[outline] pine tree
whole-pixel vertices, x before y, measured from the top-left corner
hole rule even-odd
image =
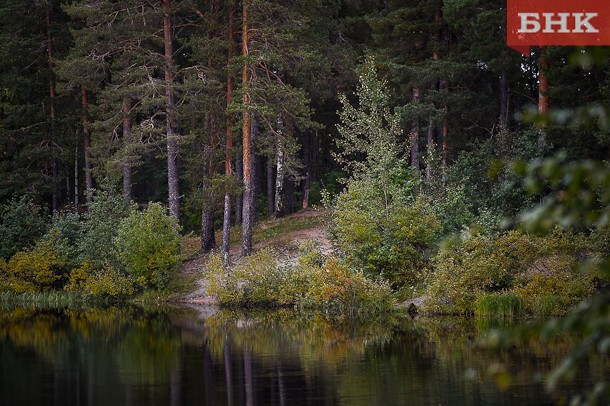
[[[0,33],[0,127],[0,201],[5,201],[15,194],[30,194],[40,203],[47,203],[56,211],[65,203],[67,192],[61,179],[70,176],[72,163],[70,156],[73,150],[72,126],[75,119],[73,100],[58,92],[57,79],[53,70],[56,58],[61,58],[70,42],[65,16],[59,6],[59,1],[31,2],[19,0],[0,5],[0,22],[3,28]]]
[[[96,135],[92,143],[92,154],[97,163],[96,168],[97,177],[105,184],[118,184],[118,179],[122,178],[124,199],[133,199],[133,181],[134,169],[142,163],[142,157],[150,148],[163,142],[167,149],[167,165],[170,212],[174,217],[179,217],[176,166],[177,152],[177,139],[174,106],[174,76],[172,31],[169,18],[174,9],[172,4],[166,1],[156,4],[133,0],[117,3],[82,0],[67,5],[66,10],[73,20],[80,22],[74,30],[76,42],[69,57],[63,62],[63,79],[70,83],[83,82],[94,98],[90,105],[90,128]]]

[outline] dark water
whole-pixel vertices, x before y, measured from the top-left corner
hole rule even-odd
[[[549,345],[530,339],[507,351],[490,351],[477,345],[477,339],[489,326],[483,322],[450,319],[413,321],[402,319],[361,324],[328,322],[323,317],[306,317],[290,312],[254,315],[219,313],[206,316],[188,309],[146,312],[140,309],[120,309],[60,310],[49,311],[18,309],[0,311],[0,405],[371,405],[537,405],[554,404],[555,399],[544,391],[540,373],[558,362],[572,343],[568,338]],[[583,367],[576,382],[563,385],[561,394],[571,393],[610,373],[608,360],[598,359]],[[502,392],[497,385],[508,385]]]

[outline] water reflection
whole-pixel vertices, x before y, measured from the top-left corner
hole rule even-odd
[[[0,312],[0,405],[42,404],[47,405],[292,405],[298,404],[393,405],[538,405],[555,403],[544,391],[539,373],[557,363],[570,345],[569,338],[550,345],[543,345],[533,338],[524,340],[520,345],[500,352],[492,352],[477,345],[478,337],[490,327],[484,323],[451,319],[443,320],[391,320],[354,324],[334,324],[319,316],[306,317],[288,311],[256,314],[220,312],[204,317],[198,312],[185,309],[166,311],[146,311],[136,308],[77,310],[46,310],[11,309]],[[563,388],[568,392],[610,373],[607,359],[598,359],[584,367],[578,381]],[[497,376],[511,377],[510,385],[502,393],[488,373],[490,366],[497,369]]]

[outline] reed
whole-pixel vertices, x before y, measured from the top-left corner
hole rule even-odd
[[[566,306],[565,301],[559,295],[547,295],[536,297],[532,306],[532,311],[535,316],[542,317],[546,317],[554,315],[560,315],[564,314],[567,310],[568,306]]]
[[[34,307],[37,308],[65,308],[76,307],[85,304],[85,301],[81,295],[75,292],[68,292],[64,291],[50,290],[51,291],[37,292],[30,292],[18,293],[11,291],[4,291],[0,292],[0,304],[5,305]]]
[[[476,307],[475,314],[479,316],[495,318],[512,318],[520,316],[524,313],[524,307],[523,300],[515,294],[510,292],[500,292],[496,293],[486,294],[479,297],[476,302]]]

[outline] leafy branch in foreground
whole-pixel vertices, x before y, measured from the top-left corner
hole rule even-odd
[[[548,232],[551,228],[556,226],[591,229],[600,246],[598,252],[604,253],[598,258],[591,258],[579,265],[583,273],[589,266],[596,266],[606,279],[610,277],[610,167],[607,163],[588,161],[582,161],[563,163],[561,158],[550,158],[542,160],[536,160],[529,163],[516,163],[515,170],[523,176],[530,192],[539,193],[550,190],[540,205],[522,215],[520,220],[525,229],[537,232]],[[579,366],[595,353],[601,356],[608,356],[610,351],[610,291],[606,288],[591,298],[582,302],[561,319],[548,319],[541,333],[541,338],[548,340],[560,334],[571,333],[581,334],[582,338],[560,365],[547,377],[547,388],[551,391],[555,390],[562,381],[574,377],[577,373]],[[589,393],[575,395],[570,403],[575,405],[584,404],[590,405],[597,404],[599,397],[609,394],[607,382],[598,382]]]

